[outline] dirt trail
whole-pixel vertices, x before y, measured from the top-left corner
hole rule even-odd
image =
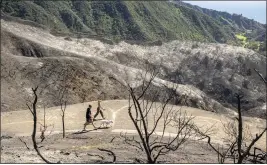
[[[101,133],[105,131],[117,133],[123,132],[132,133],[136,133],[135,129],[129,118],[127,110],[128,100],[106,100],[101,103],[102,107],[106,109],[106,111],[104,111],[106,118],[114,121],[113,127],[108,129],[100,129],[93,132]],[[1,113],[1,131],[12,136],[30,136],[31,134],[33,122],[32,121],[32,117],[30,111],[26,110],[20,110],[22,111],[4,112]],[[213,136],[213,142],[220,142],[225,135],[223,131],[221,121],[228,121],[226,116],[217,114],[210,112],[188,107],[184,107],[181,109],[186,111],[188,116],[192,115],[195,116],[194,122],[199,126],[204,127],[208,127],[214,125],[215,128],[217,128],[216,132]],[[66,129],[67,133],[72,132],[77,132],[82,130],[85,119],[85,115],[88,104],[91,104],[93,108],[92,107],[93,115],[96,111],[97,101],[90,102],[70,105],[66,108]],[[47,132],[50,132],[54,134],[60,133],[62,129],[61,124],[60,107],[55,107],[46,109],[46,123],[50,126]],[[265,121],[261,119],[255,118],[250,118],[244,117],[244,121],[250,128],[254,136],[258,132],[260,128],[263,128]],[[265,150],[266,142],[265,140],[266,136],[265,134],[264,136],[256,145],[261,148]],[[43,123],[43,109],[38,109],[38,121]],[[167,135],[165,136],[171,135],[176,131],[169,127]],[[159,129],[155,130],[158,135],[162,134],[161,125],[159,125]],[[101,120],[95,122],[96,126],[100,125]],[[93,128],[90,124],[87,128],[89,130],[93,130]],[[177,110],[181,108],[177,106],[172,107]]]

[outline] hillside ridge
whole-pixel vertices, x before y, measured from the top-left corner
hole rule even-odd
[[[183,3],[179,5],[166,1],[157,1],[78,1],[3,1],[1,11],[3,13],[10,16],[32,21],[47,27],[55,34],[67,34],[76,35],[77,37],[104,38],[115,42],[126,41],[143,44],[142,43],[158,41],[159,40],[163,42],[174,40],[186,40],[206,42],[216,42],[237,45],[242,44],[235,35],[244,32],[243,26],[246,30],[249,24],[254,25],[255,33],[251,34],[251,38],[260,43],[263,42],[262,31],[266,30],[266,26],[249,19],[242,17],[240,26],[226,14],[220,12],[207,10],[190,6]],[[221,20],[221,18],[226,19],[231,22],[235,22],[235,25],[230,25]],[[261,45],[252,47],[254,50],[259,49]],[[217,15],[211,14],[208,13],[214,13]]]

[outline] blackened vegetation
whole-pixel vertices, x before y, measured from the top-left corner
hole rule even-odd
[[[265,128],[259,131],[259,133],[253,136],[251,135],[251,138],[248,138],[249,134],[251,134],[247,128],[244,125],[242,117],[242,113],[241,106],[242,102],[241,100],[244,96],[240,94],[235,94],[236,99],[237,103],[237,107],[238,117],[234,118],[236,119],[230,122],[224,123],[223,122],[224,130],[225,134],[226,132],[227,137],[224,141],[224,145],[220,147],[220,145],[219,144],[217,148],[211,141],[211,137],[207,134],[204,132],[197,129],[196,131],[200,134],[199,135],[203,137],[202,139],[206,139],[209,141],[207,141],[209,145],[217,154],[219,163],[224,163],[226,159],[230,159],[233,160],[233,163],[237,163],[239,164],[248,162],[253,163],[266,163],[267,161],[267,153],[258,148],[254,146],[256,142],[260,139],[267,130],[267,129],[266,125]],[[263,77],[258,70],[254,69],[260,77],[265,85],[267,85],[267,81]],[[253,150],[253,153],[251,153],[251,150]],[[228,146],[225,148],[224,146]]]
[[[43,57],[42,53],[37,49],[36,48],[32,48],[22,47],[21,50],[21,52],[23,56],[32,57]]]
[[[176,70],[172,72],[166,72],[164,79],[167,79],[175,83],[182,84],[189,84],[194,86],[198,88],[205,93],[208,97],[217,101],[227,108],[235,109],[236,100],[232,99],[235,93],[240,93],[242,90],[242,93],[246,99],[242,100],[242,104],[244,111],[249,110],[256,107],[261,106],[265,103],[263,93],[261,89],[264,87],[258,78],[255,72],[253,72],[252,68],[260,68],[265,67],[264,60],[256,65],[247,58],[249,57],[244,57],[240,56],[231,62],[224,62],[228,60],[224,60],[220,59],[219,52],[215,51],[216,56],[202,56],[204,55],[189,56],[182,60]],[[262,117],[262,115],[253,114],[251,115],[257,117]],[[263,72],[263,77],[267,73]],[[243,114],[247,116],[247,113]]]
[[[38,87],[34,87],[36,88],[32,88],[32,91],[34,95],[34,100],[31,107],[27,104],[28,108],[32,114],[33,116],[33,127],[32,138],[33,146],[38,155],[42,158],[41,159],[47,163],[53,163],[49,161],[45,158],[43,156],[40,152],[38,146],[37,147],[36,136],[37,120],[37,112],[36,110],[38,98],[37,93]]]
[[[192,116],[188,115],[180,110],[173,110],[173,106],[169,107],[168,105],[176,96],[176,90],[175,86],[171,89],[164,85],[165,90],[157,89],[159,90],[151,90],[152,81],[153,81],[159,72],[157,68],[153,68],[147,67],[146,73],[140,73],[140,76],[143,77],[142,84],[139,88],[138,92],[131,87],[129,83],[125,86],[129,94],[129,100],[128,114],[138,133],[139,139],[132,138],[127,135],[127,133],[121,133],[125,143],[135,147],[146,154],[146,158],[147,163],[157,163],[158,158],[167,154],[170,152],[178,150],[190,137],[195,136],[194,130],[196,126],[194,125]],[[176,130],[175,136],[168,135],[167,129],[171,127]],[[157,135],[156,129],[160,129],[163,133],[153,138],[153,135]],[[162,122],[163,126],[161,129],[158,124]],[[165,139],[164,136],[169,136],[168,140]],[[151,98],[148,100],[145,98],[147,97]],[[155,102],[159,100],[160,104]],[[147,81],[147,76],[149,77]]]

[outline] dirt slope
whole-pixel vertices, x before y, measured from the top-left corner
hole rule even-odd
[[[4,111],[17,110],[25,107],[25,102],[31,95],[30,88],[41,84],[43,88],[46,87],[40,96],[40,105],[44,104],[49,107],[59,105],[58,97],[55,93],[62,84],[62,81],[57,80],[62,77],[63,70],[67,68],[73,68],[71,74],[77,74],[68,89],[68,104],[76,103],[99,99],[109,99],[126,98],[127,94],[120,83],[127,81],[134,87],[138,87],[140,80],[138,76],[144,69],[145,62],[148,65],[161,68],[161,74],[153,81],[153,86],[160,87],[164,84],[170,86],[171,82],[176,83],[178,95],[186,94],[190,97],[187,105],[210,111],[228,113],[230,108],[234,109],[236,105],[234,93],[241,91],[244,95],[244,99],[243,108],[246,110],[263,105],[265,95],[263,89],[264,87],[258,76],[253,72],[253,68],[256,68],[266,75],[264,68],[266,64],[265,57],[247,49],[220,44],[208,44],[192,42],[183,42],[175,41],[159,46],[147,47],[127,44],[122,42],[117,45],[109,45],[98,41],[87,39],[76,40],[76,39],[65,40],[64,37],[56,37],[50,34],[46,30],[17,23],[1,20],[1,32],[2,36],[1,43],[2,48],[1,51],[2,58],[1,63],[1,68],[3,71],[1,91],[2,108]],[[264,117],[264,111],[261,111],[257,116]],[[10,78],[10,72],[14,73]]]

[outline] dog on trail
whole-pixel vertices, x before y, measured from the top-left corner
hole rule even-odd
[[[102,120],[101,123],[100,127],[102,127],[102,126],[106,128],[108,128],[112,126],[113,122],[112,120]]]

